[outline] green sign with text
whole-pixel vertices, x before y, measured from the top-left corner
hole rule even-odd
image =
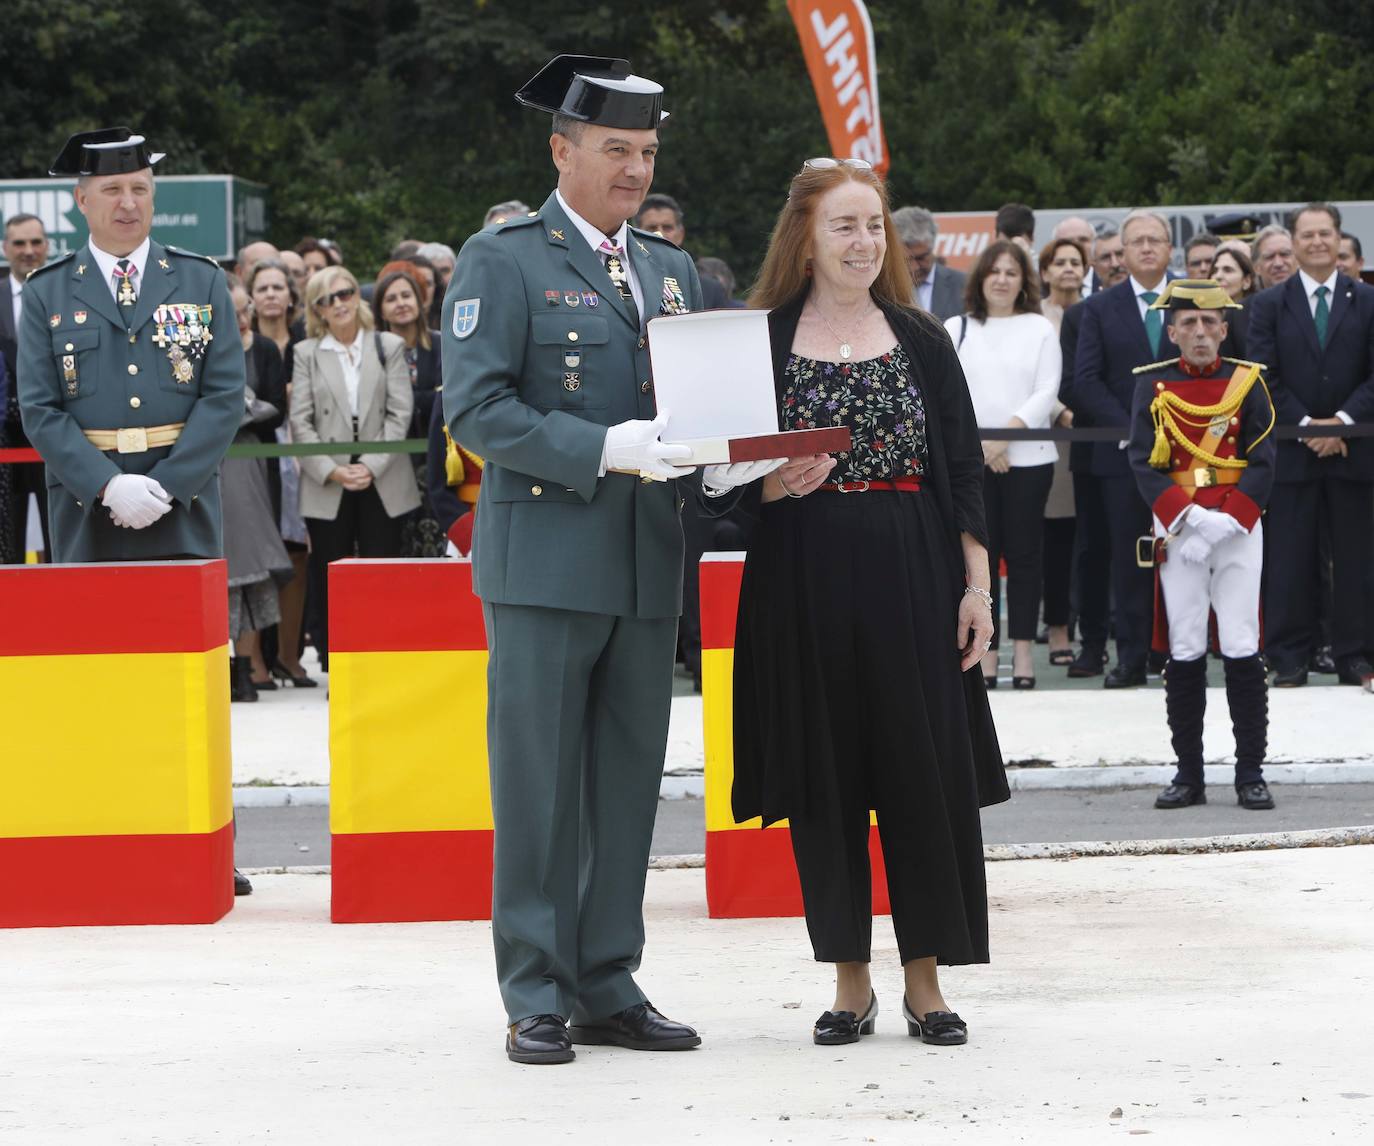
[[[152,233],[157,241],[223,260],[233,258],[237,250],[246,243],[267,237],[267,203],[266,186],[226,175],[159,176],[155,183],[155,203]],[[0,223],[17,214],[32,214],[41,219],[50,238],[50,258],[82,247],[88,236],[85,218],[77,208],[73,192],[75,179],[0,180]]]

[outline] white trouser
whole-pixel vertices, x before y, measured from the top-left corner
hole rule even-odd
[[[1158,569],[1167,616],[1170,653],[1175,660],[1194,660],[1207,654],[1209,635],[1209,612],[1216,613],[1219,644],[1225,658],[1249,657],[1259,651],[1259,609],[1263,551],[1262,523],[1258,522],[1250,533],[1233,536],[1214,547],[1205,562],[1187,565],[1177,557],[1177,545],[1172,545],[1168,560]],[[1165,530],[1156,518],[1156,536],[1164,536]]]

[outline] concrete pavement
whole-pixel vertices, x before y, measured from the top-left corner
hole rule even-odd
[[[0,931],[0,1142],[21,1144],[386,1143],[588,1142],[705,1143],[1101,1143],[1133,1135],[1178,1144],[1365,1143],[1374,1135],[1374,1063],[1367,1024],[1374,1008],[1373,846],[1238,854],[1021,861],[988,865],[994,963],[946,971],[948,1000],[970,1022],[970,1045],[938,1050],[907,1038],[900,1020],[900,974],[887,921],[875,925],[875,979],[881,1007],[876,1037],[825,1051],[809,1044],[809,1024],[830,1001],[828,969],[812,963],[801,920],[708,920],[700,871],[651,871],[647,904],[649,944],[640,983],[668,1013],[698,1023],[706,1043],[700,1051],[659,1055],[586,1047],[568,1067],[518,1068],[504,1060],[488,924],[333,926],[327,922],[328,879],[314,875],[259,876],[256,893],[216,927]]]

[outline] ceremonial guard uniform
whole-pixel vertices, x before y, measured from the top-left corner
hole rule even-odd
[[[689,472],[659,463],[688,451],[660,443],[644,323],[656,314],[700,309],[702,295],[693,261],[668,240],[624,225],[639,206],[618,188],[647,191],[663,94],[660,86],[630,74],[626,61],[559,56],[516,96],[520,103],[554,113],[559,189],[533,214],[494,225],[473,236],[461,250],[443,308],[443,407],[452,439],[483,461],[473,543],[474,584],[483,604],[490,653],[488,739],[495,834],[493,929],[499,982],[511,1025],[505,1050],[515,1062],[564,1062],[574,1057],[569,1042],[612,1043],[636,1049],[676,1049],[700,1043],[695,1030],[657,1014],[633,979],[644,943],[642,898],[666,741],[684,557],[678,482],[642,480],[611,446],[633,438],[651,472],[665,478]],[[584,193],[580,215],[563,191]]]
[[[1142,539],[1142,549],[1152,553],[1156,572],[1154,650],[1170,655],[1164,675],[1168,718],[1178,770],[1169,788],[1155,801],[1158,808],[1175,808],[1205,802],[1202,741],[1208,652],[1214,638],[1223,658],[1226,689],[1236,743],[1235,783],[1240,804],[1252,808],[1274,807],[1262,774],[1267,728],[1266,674],[1261,654],[1260,592],[1263,548],[1261,517],[1274,477],[1273,409],[1259,364],[1220,357],[1201,365],[1182,356],[1138,368],[1129,456],[1140,491],[1154,513],[1155,537]],[[1190,310],[1224,311],[1236,307],[1220,286],[1208,280],[1173,280],[1152,306],[1170,311],[1171,338],[1178,314]]]
[[[245,364],[225,275],[213,260],[151,241],[145,232],[140,243],[122,259],[100,249],[94,241],[33,273],[26,285],[19,348],[19,398],[25,432],[46,463],[54,560],[60,562],[133,561],[222,555],[221,515],[217,471],[244,413]],[[125,128],[73,135],[49,174],[99,178],[143,171],[162,159]],[[144,527],[118,524],[118,512],[101,496],[114,479],[126,474],[145,475],[149,488],[171,508]]]

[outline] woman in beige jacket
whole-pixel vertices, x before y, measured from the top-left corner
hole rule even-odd
[[[343,267],[328,267],[315,273],[306,284],[306,339],[295,346],[290,416],[294,442],[404,441],[412,417],[413,397],[402,339],[392,334],[374,333],[372,315],[361,303],[357,279]],[[396,557],[400,552],[403,518],[421,503],[410,463],[403,453],[355,453],[345,446],[335,455],[312,455],[301,457],[300,510],[310,534],[310,587],[319,606],[315,628],[323,628],[328,614],[328,563],[346,557]],[[327,634],[315,633],[322,664],[327,670]]]

